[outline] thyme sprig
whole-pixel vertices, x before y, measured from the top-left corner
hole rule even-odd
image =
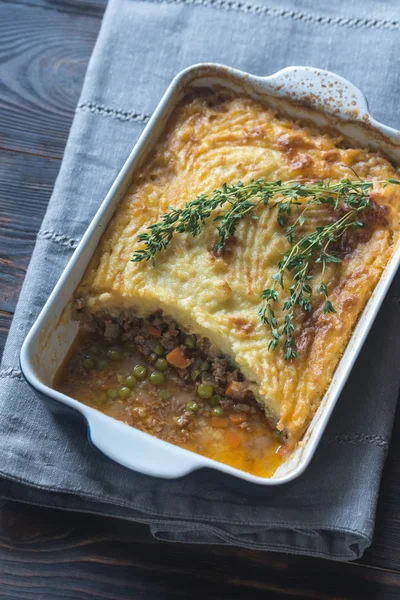
[[[200,194],[193,200],[189,202],[180,210],[173,207],[168,207],[167,212],[161,216],[160,221],[149,226],[148,232],[138,235],[138,241],[144,243],[145,248],[137,250],[132,257],[132,262],[139,262],[143,260],[155,262],[154,258],[157,253],[167,248],[175,233],[187,233],[195,237],[201,233],[206,222],[214,211],[226,205],[229,205],[222,213],[214,217],[213,221],[220,221],[217,229],[219,237],[215,250],[219,252],[223,251],[228,238],[235,233],[237,224],[248,214],[253,212],[261,201],[266,205],[271,197],[282,192],[285,186],[280,181],[274,182],[266,182],[261,179],[245,185],[241,182],[235,185],[229,186],[225,184],[219,189],[214,190],[210,195]]]
[[[277,211],[277,222],[283,228],[289,247],[278,264],[278,270],[272,277],[273,285],[261,292],[263,304],[259,311],[261,320],[271,330],[270,350],[275,350],[281,341],[286,361],[298,358],[294,327],[295,306],[309,313],[312,309],[314,266],[319,265],[321,270],[320,281],[316,291],[323,299],[323,313],[337,312],[329,298],[328,283],[324,278],[327,263],[341,263],[339,253],[331,248],[348,229],[357,230],[366,226],[360,215],[367,208],[374,209],[369,195],[375,183],[357,178],[357,180],[342,179],[338,184],[330,180],[312,183],[254,180],[247,184],[225,185],[209,194],[201,194],[180,209],[169,207],[158,222],[148,227],[148,231],[138,236],[138,241],[144,243],[144,248],[134,251],[132,262],[150,261],[154,264],[157,253],[167,248],[176,233],[186,233],[196,237],[201,233],[207,220],[218,211],[212,220],[217,224],[218,239],[215,248],[216,253],[222,253],[229,238],[235,234],[238,224],[247,216],[257,220],[256,209],[260,205]],[[328,205],[336,219],[317,227],[308,236],[303,229],[308,211],[312,205]],[[282,305],[282,324],[280,327],[273,306],[280,301],[280,289],[285,290],[285,275],[290,273],[292,282],[289,288],[289,296]],[[400,184],[399,180],[387,179],[376,183],[391,184]]]
[[[317,288],[317,293],[323,296],[324,300],[323,310],[324,314],[337,312],[329,299],[328,288],[324,278],[326,265],[330,263],[340,263],[341,259],[336,251],[329,250],[329,245],[338,240],[347,229],[351,228],[355,231],[365,226],[364,222],[360,220],[359,215],[366,207],[370,207],[369,196],[361,195],[358,208],[353,208],[338,220],[324,226],[320,226],[311,234],[303,237],[290,248],[278,264],[278,270],[273,276],[273,286],[263,291],[261,296],[265,301],[264,305],[259,312],[262,322],[270,327],[272,336],[269,345],[269,349],[274,350],[278,345],[279,341],[283,337],[284,356],[287,361],[298,357],[293,331],[294,306],[299,306],[303,311],[308,312],[312,310],[311,298],[313,293],[311,282],[314,276],[310,273],[314,264],[322,264],[322,270],[321,281]],[[282,331],[279,330],[272,304],[278,302],[279,298],[278,285],[284,290],[284,284],[283,280],[285,272],[291,272],[293,284],[289,288],[289,297],[284,303],[282,309],[285,314]]]

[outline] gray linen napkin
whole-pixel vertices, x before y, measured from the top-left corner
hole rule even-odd
[[[133,473],[106,459],[89,446],[82,422],[54,415],[24,382],[17,362],[21,343],[57,280],[68,259],[172,77],[184,67],[203,61],[217,61],[264,76],[293,63],[330,69],[352,80],[366,92],[374,115],[388,124],[400,127],[396,108],[400,89],[397,62],[400,13],[397,0],[314,3],[309,0],[277,2],[273,0],[176,0],[110,0],[88,71],[59,176],[36,245],[5,350],[0,375],[0,495],[39,504],[103,514],[149,523],[153,535],[164,540],[200,543],[222,543],[250,548],[300,553],[342,560],[358,558],[371,542],[380,479],[391,430],[399,383],[400,277],[394,283],[336,409],[315,459],[304,475],[290,485],[269,489],[244,483],[212,471],[203,470],[176,481],[157,480]]]

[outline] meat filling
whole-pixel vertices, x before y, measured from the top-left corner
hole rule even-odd
[[[80,298],[75,301],[75,312],[77,319],[83,322],[86,329],[96,333],[108,340],[119,338],[124,341],[133,341],[138,351],[151,363],[155,363],[160,355],[164,355],[169,364],[171,377],[182,386],[192,389],[202,384],[211,384],[216,393],[222,395],[221,406],[231,406],[239,412],[254,414],[257,405],[253,392],[248,389],[248,385],[239,369],[230,358],[221,355],[208,339],[185,333],[174,320],[160,312],[155,313],[146,319],[140,318],[124,310],[117,318],[106,314],[92,315],[85,308],[84,300]]]

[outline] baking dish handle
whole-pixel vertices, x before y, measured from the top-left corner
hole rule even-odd
[[[84,410],[85,416],[88,423],[88,438],[94,447],[108,457],[133,470],[150,476],[166,478],[179,478],[205,465],[206,459],[172,444],[165,442],[116,420],[112,419],[114,427],[110,428],[110,417],[93,409]],[[160,444],[164,444],[164,448],[160,448]]]
[[[270,84],[272,93],[277,96],[282,97],[290,96],[293,100],[309,106],[323,110],[332,114],[340,114],[341,118],[354,119],[366,118],[363,116],[368,114],[368,105],[365,97],[361,90],[347,80],[329,71],[311,67],[288,67],[270,76],[261,78]]]

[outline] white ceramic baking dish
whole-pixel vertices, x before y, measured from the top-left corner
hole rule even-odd
[[[43,396],[56,401],[57,406],[76,410],[87,420],[89,440],[107,456],[127,467],[145,474],[165,478],[177,478],[197,469],[206,467],[215,469],[258,484],[273,485],[285,483],[300,475],[309,464],[341,391],[399,265],[400,247],[397,247],[359,321],[321,404],[302,441],[287,461],[282,464],[273,477],[268,479],[255,476],[196,454],[160,440],[103,414],[53,389],[52,380],[78,332],[78,324],[71,319],[71,297],[110,219],[133,177],[160,135],[170,114],[185,94],[199,88],[227,88],[238,93],[252,96],[292,117],[305,118],[319,125],[333,126],[357,144],[381,150],[396,164],[400,164],[400,133],[377,122],[369,114],[366,100],[360,91],[350,83],[337,75],[318,69],[302,67],[289,67],[269,77],[258,77],[217,64],[200,64],[184,70],[172,82],[94,218],[25,341],[21,351],[21,368],[28,382]]]

